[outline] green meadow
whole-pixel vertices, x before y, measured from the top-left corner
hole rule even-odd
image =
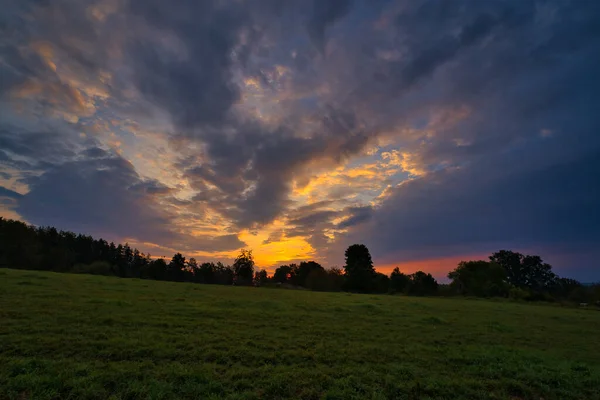
[[[600,314],[597,310],[459,298],[420,298],[399,296],[346,294],[245,287],[232,287],[4,269],[0,271],[0,399],[539,399],[600,399]]]

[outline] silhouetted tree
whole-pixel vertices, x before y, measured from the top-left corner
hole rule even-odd
[[[554,282],[550,292],[554,298],[561,299],[566,299],[578,302],[588,302],[589,300],[587,294],[588,290],[579,282],[575,280],[567,278],[557,278]]]
[[[299,286],[306,287],[306,282],[309,275],[314,271],[323,271],[324,273],[324,268],[318,263],[314,261],[303,261],[296,268],[292,268],[291,281],[292,284]]]
[[[491,255],[490,260],[500,265],[505,269],[507,277],[507,282],[516,287],[523,288],[539,293],[549,291],[552,287],[557,277],[552,271],[550,265],[543,262],[539,256],[531,256],[505,250],[502,250]]]
[[[127,242],[123,248],[123,252],[122,256],[123,258],[124,272],[123,277],[131,277],[136,276],[132,273],[133,255],[133,251]]]
[[[375,293],[388,293],[390,290],[390,278],[386,275],[382,273],[376,272],[375,276],[373,280],[373,285],[371,291]]]
[[[410,283],[410,279],[409,276],[401,272],[397,266],[392,272],[390,276],[390,291],[393,293],[402,293],[406,291]]]
[[[187,262],[187,269],[192,272],[195,272],[199,267],[196,259],[192,257]]]
[[[126,277],[127,271],[127,266],[124,256],[123,258],[124,250],[124,246],[120,244],[116,246],[116,250],[113,256],[115,258],[114,259],[112,263],[116,268],[117,275],[121,277]]]
[[[295,264],[290,265],[283,265],[277,268],[274,273],[273,277],[273,281],[277,283],[291,283],[292,279],[293,279],[296,268]]]
[[[147,260],[143,253],[140,253],[138,249],[134,249],[133,254],[131,266],[131,276],[135,277],[139,277],[141,276],[141,272],[144,268],[147,262]]]
[[[215,283],[225,285],[233,285],[235,277],[235,273],[233,267],[224,265],[220,262],[217,262],[216,266],[214,271]]]
[[[117,254],[117,250],[116,246],[114,242],[109,243],[108,256],[108,261],[116,271],[117,267],[117,258],[118,260]]]
[[[198,283],[196,279],[197,275],[198,275],[199,267],[196,259],[192,257],[187,261],[185,271],[185,275],[184,280],[187,282],[194,282]]]
[[[459,293],[463,295],[484,297],[501,296],[508,296],[509,285],[506,282],[506,271],[498,264],[494,262],[481,261],[462,261],[458,264],[457,268],[448,274],[448,278],[452,280],[451,287]]]
[[[263,285],[268,282],[268,275],[266,270],[263,269],[259,271],[256,271],[254,278],[254,285],[259,286]]]
[[[254,272],[254,261],[251,250],[242,249],[233,264],[234,276],[235,277],[234,282],[237,285],[251,285],[252,283]]]
[[[438,284],[434,277],[430,274],[422,271],[418,271],[410,275],[409,274],[410,283],[408,287],[408,295],[424,296],[433,295],[437,292]]]
[[[74,264],[76,260],[73,248],[67,246],[65,237],[75,235],[65,235],[65,232],[58,232],[54,227],[41,227],[37,229],[37,235],[40,245],[38,255],[42,269],[63,272],[69,271]]]
[[[149,262],[141,271],[141,278],[146,279],[162,280],[166,280],[168,276],[168,266],[163,258],[159,258]]]
[[[41,263],[41,244],[37,232],[32,228],[19,221],[7,220],[0,217],[0,266],[5,267],[28,269],[47,269]]]
[[[543,262],[540,256],[535,255],[533,256],[527,255],[523,257],[522,264],[526,273],[526,281],[531,290],[538,292],[544,292],[549,291],[554,284],[557,277],[552,271],[551,265]]]
[[[371,256],[367,247],[362,244],[356,244],[349,246],[345,253],[345,259],[346,263],[344,267],[346,280],[346,287],[348,291],[366,292],[370,291],[373,286],[373,281],[375,277],[375,272]]]
[[[311,271],[305,280],[305,284],[303,286],[311,290],[318,291],[331,291],[331,283],[329,279],[329,274],[325,270],[321,268],[322,269],[315,269]]]
[[[184,275],[184,270],[186,267],[186,260],[184,256],[180,253],[176,253],[173,257],[170,263],[169,263],[167,272],[168,280],[175,281],[183,281]]]
[[[327,272],[329,283],[329,291],[341,291],[344,285],[345,278],[343,269],[337,268],[338,267],[334,267],[327,270]]]
[[[311,271],[306,280],[305,287],[314,291],[340,291],[344,283],[344,278],[343,271],[338,268],[327,269],[329,270],[316,268]]]
[[[523,254],[505,250],[500,250],[489,257],[490,261],[494,262],[501,266],[505,269],[507,277],[507,282],[516,287],[527,287],[526,275],[522,265]]]
[[[212,263],[203,263],[199,266],[198,270],[195,274],[195,281],[199,283],[204,283],[209,284],[216,283],[215,280],[216,265]]]

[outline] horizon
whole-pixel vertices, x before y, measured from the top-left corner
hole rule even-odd
[[[387,265],[382,266],[374,265],[375,271],[389,276],[395,268],[399,268],[400,272],[406,274],[410,274],[421,271],[431,274],[439,283],[448,284],[451,280],[448,275],[451,271],[455,270],[458,265],[463,262],[475,262],[479,261],[488,262],[492,254],[486,255],[476,255],[444,258],[433,260],[420,260],[411,262]],[[185,260],[189,261],[193,258],[198,265],[205,263],[222,263],[230,268],[235,259],[222,259],[218,260],[210,259],[196,259],[177,252],[171,256],[167,255],[155,255],[141,252],[142,257],[146,257],[152,260],[163,259],[167,264],[178,255],[183,256]],[[297,265],[306,262],[312,263],[316,261],[307,259],[285,264],[280,263],[270,266],[253,265],[257,272],[262,270],[266,272],[268,277],[272,278],[277,269],[282,266],[286,266]],[[91,236],[84,233],[66,231],[49,226],[43,227],[37,227],[32,225],[34,229],[41,228],[51,228],[55,229],[59,232],[65,232],[78,235]],[[91,237],[95,240],[103,240],[108,244],[119,246],[128,246],[128,242],[122,243],[107,241],[101,237]],[[345,265],[326,265],[321,267],[327,270],[335,268],[341,270],[345,270]],[[594,281],[581,281],[580,284],[584,286],[591,286],[599,283]],[[245,249],[241,248],[235,256],[239,256],[245,251],[250,251],[253,255],[253,260],[255,256],[252,249]],[[557,276],[561,278],[573,278],[569,276]],[[131,250],[139,250],[133,246]],[[19,221],[9,219],[6,221]],[[0,215],[0,221],[4,218]]]
[[[600,8],[595,2],[529,1],[479,2],[381,1],[183,1],[173,5],[157,0],[99,0],[42,2],[27,0],[7,4],[0,18],[3,43],[0,54],[0,216],[132,245],[145,253],[169,255],[178,252],[198,260],[230,262],[241,248],[252,249],[257,265],[272,273],[278,265],[313,260],[327,267],[344,265],[344,249],[357,242],[369,247],[377,270],[388,275],[395,266],[409,273],[422,270],[443,281],[459,261],[483,259],[502,248],[540,256],[560,275],[588,283],[600,281],[600,212],[600,117],[596,114],[600,100],[600,31],[597,27]]]

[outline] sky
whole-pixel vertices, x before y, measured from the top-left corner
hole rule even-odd
[[[442,278],[461,260],[482,259],[503,248],[542,256],[559,274],[585,281],[600,280],[600,1],[349,0],[0,0],[0,216],[128,243],[155,256],[170,256],[175,252],[203,260],[231,260],[242,247],[252,249],[258,266],[273,270],[277,265],[313,259],[327,266],[343,266],[345,248],[356,242],[368,245],[377,269],[386,273],[396,266],[408,273],[420,269]]]

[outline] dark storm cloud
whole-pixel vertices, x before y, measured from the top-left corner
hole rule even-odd
[[[49,225],[80,232],[95,233],[104,236],[119,237],[133,237],[139,240],[153,241],[173,239],[173,234],[167,230],[173,217],[160,211],[153,197],[147,194],[142,181],[130,163],[116,155],[103,158],[87,159],[65,163],[50,169],[40,176],[27,180],[30,190],[19,203],[16,211],[26,219],[38,225]]]
[[[508,244],[514,246],[551,250],[554,245],[587,244],[588,249],[593,248],[600,238],[600,215],[594,210],[600,199],[600,187],[596,182],[600,169],[600,152],[596,151],[583,155],[580,159],[528,171],[525,163],[521,162],[518,171],[490,180],[504,165],[506,160],[500,157],[491,162],[482,161],[468,168],[451,171],[445,170],[402,184],[373,215],[371,221],[355,230],[351,236],[368,242],[375,252],[382,255],[392,253],[400,257],[430,257],[454,255],[464,252],[466,246],[470,252],[486,251],[495,245]]]
[[[304,228],[314,228],[316,225],[328,222],[340,214],[336,211],[321,211],[315,212],[305,216],[290,220],[289,223],[296,226],[301,226]]]
[[[103,150],[95,148],[98,144],[95,138],[82,134],[81,126],[71,121],[87,117],[94,111],[93,102],[84,92],[88,86],[98,88],[98,76],[107,65],[113,23],[109,20],[101,27],[91,22],[91,3],[67,0],[51,1],[24,0],[8,2],[3,8],[0,26],[2,37],[0,44],[0,73],[2,77],[0,85],[0,100],[5,100],[0,118],[0,163],[21,171],[16,175],[26,180],[28,176],[54,170],[64,164],[78,160],[102,157]],[[61,119],[65,115],[69,117],[70,122]],[[93,147],[89,153],[83,150]]]
[[[293,218],[300,218],[308,215],[316,211],[333,206],[335,203],[335,201],[329,200],[322,200],[306,205],[295,207],[293,211],[289,215]]]
[[[215,136],[198,128],[221,127],[226,123],[233,124],[241,123],[230,116],[230,107],[240,99],[239,86],[233,82],[233,66],[238,63],[249,70],[254,70],[248,61],[250,51],[268,54],[269,50],[266,46],[260,47],[259,42],[274,25],[280,28],[284,17],[296,22],[295,12],[303,15],[308,12],[304,1],[293,0],[284,2],[273,0],[253,0],[241,2],[222,2],[211,0],[186,0],[171,4],[156,0],[132,0],[128,7],[128,20],[141,21],[151,30],[164,33],[164,40],[157,40],[156,36],[132,37],[128,42],[128,56],[134,71],[134,81],[137,87],[146,98],[167,111],[183,135],[198,137],[210,142]],[[323,7],[322,2],[315,2],[314,13],[308,17],[308,24],[322,30],[340,16],[346,1],[335,0],[333,7]],[[258,67],[255,72],[262,76],[263,71]]]
[[[25,0],[17,2],[11,1],[3,10],[3,15],[0,19],[0,29],[3,39],[0,43],[2,58],[0,69],[3,78],[0,82],[0,96],[24,84],[43,85],[42,93],[34,100],[47,107],[63,108],[74,111],[81,111],[81,97],[77,87],[63,80],[35,46],[46,46],[54,56],[69,63],[69,73],[78,77],[81,83],[89,84],[94,82],[110,60],[109,54],[115,35],[119,32],[112,18],[107,19],[101,26],[93,23],[90,17],[92,3],[84,1],[64,0],[51,1]]]
[[[595,148],[593,107],[598,104],[592,72],[598,58],[589,55],[596,49],[593,22],[597,13],[592,4],[579,11],[564,3],[547,3],[549,16],[545,16],[533,2],[481,2],[465,7],[450,7],[448,2],[411,2],[396,21],[396,37],[405,55],[395,62],[356,59],[354,80],[344,80],[343,85],[363,84],[365,99],[379,99],[370,106],[384,121],[397,122],[391,115],[404,112],[395,102],[429,104],[465,103],[473,108],[474,116],[417,151],[427,169],[434,170],[439,163],[446,162],[464,168],[458,172],[443,171],[402,186],[380,209],[372,212],[367,209],[351,214],[339,226],[356,230],[358,242],[377,237],[373,245],[378,255],[402,250],[432,257],[438,249],[458,246],[462,249],[477,249],[488,243],[515,239],[533,245],[552,240],[577,241],[582,237],[570,235],[584,219],[580,215],[572,220],[561,218],[570,203],[595,193],[585,193],[586,185],[574,184],[571,198],[557,206],[550,206],[566,189],[557,184],[554,194],[550,176],[558,173],[553,166],[567,160],[564,168],[572,174],[589,176],[594,170],[575,163],[585,148]],[[215,196],[225,212],[243,223],[266,222],[285,210],[289,183],[295,171],[307,161],[326,155],[333,158],[356,154],[374,132],[359,132],[353,109],[345,104],[342,111],[323,109],[322,131],[309,139],[297,139],[286,129],[266,134],[259,128],[241,130],[229,141],[220,140],[220,135],[205,137],[213,164],[208,166],[203,179],[218,187],[223,197]],[[314,244],[325,245],[321,229],[331,228],[331,216],[318,213],[293,219],[285,235],[308,235]],[[381,71],[378,86],[358,70],[372,67],[375,72]],[[545,128],[556,131],[559,137],[538,141],[540,131]],[[530,151],[513,154],[514,148],[522,140],[531,141]],[[550,203],[538,212],[529,213],[537,201]],[[525,187],[535,187],[537,181],[541,198],[529,194]],[[323,30],[338,17],[321,18]],[[375,47],[380,45],[367,35],[363,41]],[[249,182],[255,186],[248,193],[241,194]],[[487,158],[498,160],[492,165],[481,164]],[[547,213],[554,216],[546,219],[554,224],[544,223],[542,216]],[[413,93],[418,84],[424,91],[422,95]],[[456,146],[456,138],[463,140],[468,145]],[[555,239],[543,233],[547,231],[557,232]],[[530,162],[516,163],[522,157]],[[511,191],[515,196],[502,196]]]
[[[268,238],[267,242],[273,241],[281,238],[285,232],[285,237],[303,237],[313,248],[318,249],[320,259],[327,253],[329,247],[332,243],[331,238],[325,235],[323,231],[330,230],[338,230],[359,225],[369,220],[372,214],[372,208],[369,206],[346,207],[340,210],[321,209],[329,206],[334,202],[328,201],[321,201],[309,206],[305,206],[289,212],[288,216],[290,217],[286,225],[286,229],[281,232],[275,232],[274,236]],[[342,221],[336,224],[332,221],[342,217]]]
[[[271,233],[267,239],[263,241],[263,244],[268,244],[272,242],[282,241],[287,237],[309,237],[309,241],[316,235],[321,235],[321,230],[325,228],[333,228],[331,220],[339,216],[342,212],[329,210],[327,208],[333,206],[336,202],[328,200],[315,202],[311,204],[292,208],[287,214],[288,220],[285,228],[277,230]]]
[[[0,206],[4,209],[12,212],[17,205],[19,200],[23,197],[21,194],[0,186]]]
[[[179,140],[199,141],[205,144],[208,158],[199,163],[187,164],[187,160],[181,164],[193,187],[200,192],[194,200],[204,202],[228,218],[232,218],[242,227],[266,224],[284,212],[289,204],[288,197],[294,177],[304,165],[319,159],[339,162],[360,151],[368,141],[368,136],[359,130],[351,112],[329,107],[312,117],[319,119],[322,130],[309,138],[296,136],[293,128],[284,124],[274,129],[266,127],[255,121],[241,120],[231,113],[232,106],[239,98],[239,90],[232,82],[236,55],[248,47],[257,46],[252,30],[263,31],[287,9],[309,12],[307,16],[311,30],[321,37],[326,27],[340,18],[350,10],[350,2],[342,1],[325,5],[318,1],[308,10],[299,3],[291,2],[285,6],[275,6],[273,2],[257,1],[234,5],[209,1],[189,2],[181,7],[171,7],[162,2],[133,1],[129,11],[154,28],[163,30],[172,36],[173,41],[181,44],[181,54],[174,53],[168,44],[162,46],[149,39],[133,41],[129,47],[137,87],[146,98],[169,112],[179,131]]]
[[[173,41],[180,43],[180,54],[173,54],[168,44],[162,47],[149,39],[138,39],[129,45],[130,55],[135,71],[135,82],[139,90],[147,99],[168,111],[180,134],[180,140],[197,140],[206,143],[209,161],[190,166],[188,160],[182,161],[181,167],[186,169],[186,175],[195,189],[201,191],[194,200],[208,203],[224,215],[241,220],[245,214],[244,204],[251,208],[253,198],[242,200],[242,194],[248,185],[242,174],[252,159],[259,140],[260,132],[256,132],[254,127],[237,134],[234,139],[227,138],[222,130],[231,127],[229,112],[232,105],[239,97],[238,89],[232,82],[232,54],[243,28],[252,22],[243,7],[227,7],[211,1],[189,1],[174,7],[162,2],[132,1],[129,12],[143,20],[154,29],[160,29],[171,35]],[[281,190],[276,184],[264,189],[265,182],[259,182],[255,184],[261,192],[265,189],[271,203],[279,199]],[[259,207],[254,219],[262,221],[263,217]]]
[[[247,246],[245,242],[241,241],[236,234],[228,234],[224,235],[208,236],[193,238],[189,238],[187,245],[187,248],[191,250],[218,251],[229,251],[244,248]]]
[[[67,127],[62,131],[56,131],[51,129],[44,131],[33,131],[6,124],[0,124],[0,163],[21,170],[29,170],[33,169],[44,170],[52,166],[74,158],[79,150],[96,143],[93,139],[81,139],[76,133]]]
[[[242,224],[263,223],[269,222],[286,210],[289,204],[288,196],[295,173],[303,166],[313,161],[328,160],[337,164],[361,150],[367,142],[366,136],[360,134],[354,134],[349,130],[344,137],[338,137],[325,127],[320,136],[308,139],[289,137],[281,137],[275,140],[270,139],[261,146],[256,153],[253,160],[254,172],[258,175],[254,191],[240,202],[239,206],[241,210]]]
[[[17,200],[23,197],[22,196],[22,195],[18,193],[8,189],[0,186],[0,197],[4,197]]]
[[[5,166],[19,170],[25,170],[33,168],[32,164],[25,161],[20,160],[16,160],[8,153],[0,149],[0,166]]]
[[[19,201],[14,209],[25,219],[37,225],[48,225],[78,232],[83,232],[115,239],[131,238],[141,242],[152,242],[167,246],[175,246],[187,248],[193,243],[202,250],[211,251],[233,250],[245,246],[235,235],[227,235],[211,237],[190,237],[179,233],[173,228],[176,216],[165,211],[160,202],[160,198],[170,193],[170,189],[156,181],[142,179],[129,162],[118,156],[99,149],[88,149],[83,154],[93,157],[65,163],[52,167],[40,176],[29,178],[26,182],[31,189],[28,193],[19,197],[11,196]]]
[[[285,231],[283,230],[278,230],[274,232],[273,232],[269,235],[267,239],[266,239],[261,243],[264,245],[284,240],[285,236]]]
[[[352,0],[331,0],[327,1],[317,0],[313,0],[311,13],[307,27],[311,39],[317,48],[322,52],[323,52],[325,44],[325,33],[327,28],[331,25],[335,23],[338,19],[342,18],[350,12],[353,2]]]
[[[42,61],[38,55],[24,52],[17,47],[15,43],[23,44],[28,37],[27,30],[26,13],[30,11],[38,2],[23,0],[25,1],[10,1],[3,5],[3,11],[0,15],[0,35],[4,38],[0,42],[0,52],[2,61],[0,64],[0,73],[2,77],[0,80],[0,96],[5,95],[7,91],[24,82],[28,79],[37,75],[46,69]]]
[[[183,54],[171,53],[168,43],[161,47],[154,42],[137,37],[129,47],[129,55],[132,59],[135,70],[135,82],[138,88],[146,98],[169,111],[175,123],[180,127],[189,129],[206,124],[220,124],[239,95],[237,89],[231,81],[231,53],[237,42],[243,22],[242,7],[225,8],[214,1],[185,1],[172,5],[159,1],[134,0],[130,2],[130,12],[137,17],[143,18],[153,27],[174,35],[174,40],[181,41]]]
[[[310,7],[303,2],[289,2],[284,6],[279,2],[258,0],[242,3],[206,1],[184,1],[173,5],[162,2],[135,0],[127,3],[127,8],[105,18],[104,24],[91,23],[89,3],[63,1],[43,4],[24,3],[20,8],[36,15],[35,24],[18,25],[11,49],[35,39],[44,39],[59,56],[67,58],[78,77],[96,77],[104,69],[111,69],[111,50],[123,48],[125,68],[114,73],[110,91],[112,104],[121,97],[119,80],[129,76],[144,99],[168,112],[175,126],[178,139],[203,143],[208,151],[202,162],[181,165],[192,186],[200,192],[193,199],[204,204],[243,227],[265,224],[282,214],[290,204],[288,197],[294,177],[299,169],[316,159],[328,159],[339,162],[361,150],[369,138],[359,130],[351,112],[330,107],[312,117],[320,121],[322,131],[308,137],[298,137],[291,126],[267,128],[254,121],[242,120],[230,111],[239,98],[239,89],[234,80],[234,68],[244,65],[250,67],[248,55],[276,19],[284,14],[292,21],[307,21],[313,39],[323,43],[325,30],[350,11],[350,2],[338,1],[328,4],[316,2]],[[44,135],[27,132],[5,138],[3,145],[16,155],[35,159],[37,154],[52,155],[52,161],[40,169],[47,170],[44,180],[32,182],[31,200],[43,189],[50,190],[51,186],[42,185],[45,180],[64,175],[78,153],[77,162],[97,163],[105,159],[102,150],[89,150],[79,153],[72,144],[63,146],[69,136],[65,134]],[[11,69],[25,75],[17,82],[38,81],[52,84],[46,87],[68,109],[78,113],[76,89],[64,83],[38,54],[31,51],[27,59],[15,51],[9,64]],[[138,190],[142,185],[129,181],[122,198],[134,200]],[[24,202],[24,213],[41,220],[42,213],[35,214],[34,207]],[[144,194],[168,194],[169,188],[146,188]],[[95,208],[94,197],[90,195],[77,201]],[[119,174],[123,170],[111,168],[94,175]],[[60,192],[45,192],[50,201],[60,198]],[[89,227],[102,223],[91,217]],[[295,18],[295,11],[306,14],[306,18]],[[78,181],[78,176],[64,176],[67,180]],[[117,225],[112,226],[116,234],[123,233]],[[169,222],[159,218],[156,225]],[[131,206],[125,199],[123,210]]]
[[[531,36],[528,31],[533,25],[536,9],[533,1],[472,2],[465,6],[458,2],[441,2],[426,0],[404,3],[400,12],[394,11],[392,21],[386,24],[386,28],[355,38],[353,63],[348,67],[355,69],[354,76],[359,74],[353,100],[379,112],[382,123],[395,116],[390,123],[397,123],[401,116],[410,117],[417,105],[430,106],[447,103],[449,94],[444,92],[451,81],[436,82],[435,86],[429,85],[433,77],[449,68],[465,68],[461,60],[471,54],[478,54],[479,65],[473,65],[468,68],[480,69],[488,67],[502,69],[504,65],[492,63],[489,56],[504,51],[506,46],[521,45],[517,40],[528,40],[518,35],[524,34]],[[494,73],[486,73],[485,79],[495,79]],[[381,52],[393,55],[387,58],[380,56]]]
[[[373,212],[373,208],[369,206],[362,207],[352,207],[347,210],[348,216],[335,226],[338,228],[343,229],[352,227],[363,223],[367,221],[372,218]]]
[[[161,183],[157,181],[146,181],[136,185],[135,188],[143,191],[149,195],[164,195],[171,194],[174,190]]]
[[[595,72],[600,66],[600,8],[596,2],[575,3],[555,2],[479,2],[475,7],[447,9],[449,2],[413,2],[396,20],[400,41],[405,45],[402,59],[383,64],[378,84],[362,86],[361,95],[371,100],[372,109],[385,120],[390,116],[387,104],[433,107],[445,104],[459,104],[468,106],[468,115],[456,125],[444,129],[415,146],[409,142],[405,148],[429,174],[402,184],[373,213],[366,223],[350,228],[350,234],[338,236],[338,243],[366,242],[381,260],[388,262],[492,251],[503,245],[551,254],[557,249],[585,254],[588,261],[599,255],[595,245],[600,234],[600,222],[592,206],[600,200],[596,181],[600,163],[600,122],[595,111],[600,104],[600,83]]]
[[[322,129],[319,134],[309,138],[296,137],[289,128],[283,126],[274,131],[262,130],[260,126],[252,125],[238,127],[234,139],[225,139],[223,134],[206,134],[204,138],[207,145],[209,161],[186,170],[186,175],[191,181],[192,186],[201,192],[194,198],[198,201],[205,201],[224,215],[237,221],[241,227],[249,227],[255,224],[264,224],[270,222],[285,211],[290,204],[288,197],[295,174],[304,166],[311,162],[322,160],[328,162],[339,163],[362,149],[368,143],[368,136],[351,122],[341,125],[341,121],[349,117],[333,109],[326,109],[318,122]],[[216,190],[208,188],[207,184],[215,186]]]
[[[0,73],[2,74],[2,78],[0,81],[0,95],[3,96],[16,86],[23,83],[28,79],[36,75],[36,71],[43,71],[44,69],[43,63],[38,55],[33,55],[29,57],[23,56],[16,48],[7,46],[5,43],[1,48],[3,61],[0,65]],[[3,28],[0,32],[5,32]]]
[[[56,140],[55,134],[48,132],[24,132],[14,127],[0,127],[0,146],[3,150],[28,158],[38,159],[45,154],[49,154],[60,157],[70,157],[75,154],[67,148],[63,144]]]
[[[464,47],[470,46],[487,36],[498,22],[488,14],[482,14],[477,16],[470,22],[462,28],[460,34],[456,37],[450,35],[439,39],[430,44],[425,43],[425,46],[429,45],[431,47],[418,49],[410,60],[399,69],[401,72],[401,82],[405,88],[416,83],[434,72],[437,67],[452,59]]]
[[[6,34],[3,49],[3,92],[16,90],[23,84],[35,85],[41,93],[36,100],[41,109],[64,110],[78,114],[84,110],[78,108],[82,100],[77,88],[63,82],[48,60],[42,60],[39,53],[28,47],[35,40],[41,41],[63,62],[68,61],[69,73],[85,83],[96,84],[99,74],[105,69],[110,70],[116,60],[110,51],[117,54],[124,45],[126,67],[113,72],[113,86],[102,88],[110,91],[112,104],[120,104],[120,84],[130,71],[135,86],[147,100],[168,111],[181,134],[207,143],[215,162],[213,174],[229,199],[242,203],[240,188],[224,187],[220,180],[240,171],[245,167],[232,162],[238,146],[231,142],[221,144],[221,130],[227,121],[229,108],[239,98],[237,86],[232,82],[232,52],[242,50],[239,40],[243,28],[250,29],[253,21],[247,11],[276,11],[281,8],[274,1],[256,1],[246,5],[222,5],[213,1],[191,1],[172,6],[163,2],[131,1],[124,12],[103,17],[103,25],[91,19],[93,3],[85,2],[59,1],[50,3],[26,2],[12,4],[7,12],[15,17],[3,20],[2,29]],[[64,132],[48,134],[14,129],[0,131],[3,164],[23,169],[33,167],[43,170],[72,159],[81,147],[71,135]],[[259,191],[269,193],[265,198],[251,197],[238,207],[240,212],[256,207],[256,219],[260,221],[272,219],[265,210],[270,205],[285,202],[281,179],[272,184],[264,180],[255,179]],[[17,23],[27,15],[33,19],[33,23]],[[102,155],[81,153],[80,158],[94,158]],[[198,130],[203,127],[214,129],[212,135]],[[259,144],[255,142],[248,146],[254,152]],[[204,178],[208,178],[212,171],[205,168]],[[240,157],[241,162],[250,162],[250,157]],[[40,160],[49,160],[46,164],[40,166]],[[198,167],[195,174],[202,176]]]
[[[106,150],[96,147],[93,147],[86,149],[79,154],[84,158],[94,159],[97,158],[103,158],[109,156],[109,154]]]

